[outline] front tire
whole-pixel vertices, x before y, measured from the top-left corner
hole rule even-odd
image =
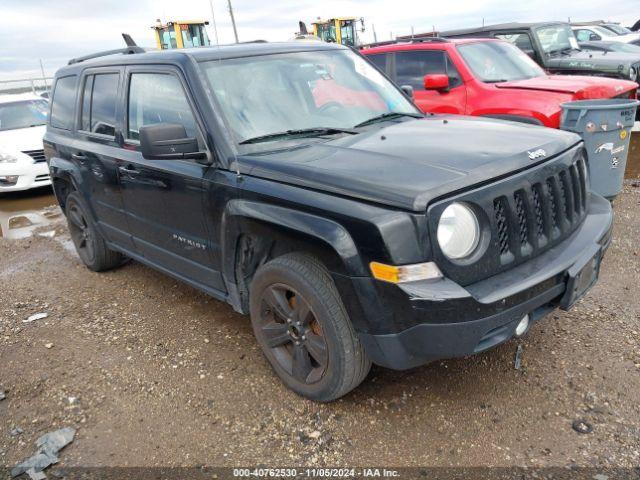
[[[313,258],[302,254],[288,254],[264,264],[255,274],[250,289],[250,303],[251,319],[254,333],[267,359],[276,373],[288,387],[300,395],[316,401],[327,402],[341,397],[359,385],[369,372],[371,365],[349,319],[332,278],[322,264]]]
[[[114,268],[123,263],[124,257],[119,253],[109,249],[104,239],[95,227],[89,215],[86,207],[80,196],[77,192],[71,192],[67,198],[65,204],[65,214],[67,218],[68,227],[77,252],[81,260],[90,270],[98,272]]]

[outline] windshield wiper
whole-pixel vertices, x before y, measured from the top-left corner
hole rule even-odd
[[[351,129],[328,127],[312,127],[314,128],[298,129],[293,129],[281,132],[276,132],[255,137],[244,140],[239,143],[240,145],[257,143],[286,138],[291,137],[305,138],[317,136],[341,134],[342,133],[350,134],[354,135],[360,133]]]
[[[424,118],[424,116],[420,114],[405,113],[397,112],[387,112],[364,121],[354,126],[355,128],[368,125],[393,118],[397,118],[401,117],[406,116],[414,118]]]

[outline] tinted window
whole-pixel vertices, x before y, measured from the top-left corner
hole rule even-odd
[[[184,91],[178,78],[169,74],[153,74],[141,73],[132,75],[129,90],[128,125],[128,138],[138,140],[140,127],[160,123],[170,123],[183,125],[189,137],[196,137],[196,122]]]
[[[71,130],[74,122],[74,113],[76,93],[76,88],[77,76],[69,76],[60,78],[56,81],[52,101],[51,126],[62,129]]]
[[[529,54],[533,53],[534,49],[530,36],[526,33],[510,33],[506,34],[500,34],[494,35],[498,38],[509,42],[516,46],[525,52]]]
[[[100,74],[95,76],[93,84],[93,91],[91,97],[91,103],[90,132],[111,136],[115,135],[116,112],[117,90],[118,88],[119,74]]]
[[[83,91],[81,127],[81,129],[86,131],[90,131],[91,96],[93,85],[94,76],[92,75],[87,77],[86,76],[85,85]]]
[[[409,85],[418,90],[424,90],[424,76],[428,74],[448,74],[450,81],[452,87],[458,86],[461,82],[460,76],[443,51],[422,51],[400,52],[396,53],[396,83],[399,85]]]
[[[376,54],[374,55],[367,55],[367,58],[380,70],[386,73],[387,55],[385,54]]]

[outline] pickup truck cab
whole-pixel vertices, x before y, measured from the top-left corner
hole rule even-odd
[[[616,97],[635,98],[638,85],[630,81],[598,77],[549,75],[528,56],[519,49],[508,42],[492,39],[462,39],[448,40],[436,37],[403,42],[385,42],[381,45],[364,48],[362,53],[399,85],[413,88],[415,102],[423,112],[463,114],[504,119],[559,128],[562,103],[575,100],[612,98]]]
[[[597,280],[600,260],[611,238],[612,214],[609,202],[589,191],[588,165],[582,141],[576,134],[504,121],[460,116],[423,115],[404,93],[359,54],[346,47],[317,42],[254,43],[176,51],[145,52],[138,47],[75,59],[56,73],[45,146],[56,197],[67,217],[70,234],[82,261],[94,272],[118,267],[126,256],[183,281],[249,315],[257,341],[276,374],[295,392],[318,401],[331,401],[354,389],[366,376],[372,363],[403,370],[438,359],[479,353],[521,334],[555,308],[571,308]]]
[[[570,25],[563,22],[538,22],[536,23],[513,23],[490,25],[478,28],[474,28],[441,32],[441,37],[452,38],[495,38],[507,41],[514,44],[528,55],[546,71],[551,74],[574,75],[588,75],[612,77],[638,82],[640,78],[640,59],[635,54],[604,52],[582,51]]]

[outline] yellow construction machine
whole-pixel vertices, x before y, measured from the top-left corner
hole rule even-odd
[[[183,21],[169,21],[163,24],[159,19],[157,23],[151,27],[154,30],[156,43],[158,49],[178,49],[205,46],[209,46],[210,42],[205,27],[210,22],[201,20]]]
[[[358,32],[364,32],[364,18],[348,17],[340,17],[326,20],[322,20],[319,18],[314,22],[312,22],[313,30],[312,34],[309,33],[304,22],[299,22],[300,31],[295,38],[302,39],[309,39],[315,37],[323,41],[333,43],[338,43],[347,46],[356,46],[360,43],[358,37]],[[359,30],[357,26],[358,21],[361,26]]]

